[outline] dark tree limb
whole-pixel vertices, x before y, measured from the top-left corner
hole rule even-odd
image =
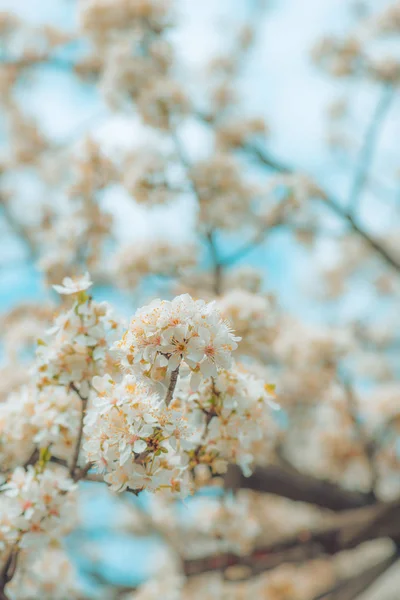
[[[365,591],[391,567],[399,558],[398,552],[393,554],[376,564],[351,577],[340,582],[336,585],[315,597],[311,600],[354,600]]]
[[[169,385],[168,387],[166,396],[165,401],[166,407],[167,405],[168,407],[172,400],[176,385],[178,380],[180,365],[179,364],[177,368],[176,369],[172,371]]]
[[[224,571],[227,567],[239,565],[248,567],[253,576],[265,571],[270,570],[284,563],[294,563],[299,564],[323,556],[332,556],[340,552],[353,549],[365,542],[382,538],[390,538],[395,541],[400,539],[400,499],[391,503],[383,504],[351,510],[336,516],[323,526],[305,531],[300,531],[297,535],[289,537],[275,543],[258,548],[248,556],[239,556],[229,553],[197,559],[185,560],[184,569],[187,576],[191,576],[213,571]]]
[[[327,480],[323,480],[287,467],[272,465],[264,467],[257,467],[250,477],[244,477],[239,468],[233,465],[228,468],[236,487],[277,495],[291,500],[309,503],[320,507],[338,512],[370,505],[374,503],[374,496],[368,493],[346,490]]]
[[[0,600],[10,600],[5,592],[5,588],[7,584],[11,581],[15,573],[18,557],[18,548],[14,547],[8,554],[2,567],[0,573]]]

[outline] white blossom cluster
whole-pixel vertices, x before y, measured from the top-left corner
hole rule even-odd
[[[303,565],[283,564],[261,573],[290,538],[287,555],[297,556],[314,531],[326,525],[329,494],[317,493],[321,506],[293,502],[325,488],[327,478],[335,483],[338,504],[370,504],[371,514],[391,499],[399,502],[400,426],[395,307],[400,292],[397,226],[362,222],[363,205],[375,195],[392,205],[393,165],[378,175],[374,157],[400,81],[400,63],[394,50],[400,30],[400,0],[393,0],[377,14],[366,2],[356,2],[349,19],[356,25],[348,34],[323,38],[314,52],[314,63],[335,77],[355,77],[380,86],[376,109],[365,111],[365,140],[353,139],[350,124],[356,106],[344,97],[330,105],[330,145],[337,158],[354,167],[345,204],[332,190],[318,186],[316,173],[308,175],[275,156],[264,135],[269,132],[263,119],[247,116],[241,94],[250,53],[260,51],[257,27],[265,22],[262,1],[243,27],[235,15],[228,52],[211,55],[207,69],[185,51],[187,15],[174,0],[77,0],[79,31],[66,33],[48,24],[29,24],[12,13],[0,12],[3,67],[0,71],[0,102],[5,118],[6,147],[0,170],[7,184],[1,199],[1,218],[43,271],[47,285],[90,268],[97,284],[141,294],[161,282],[171,294],[183,294],[171,301],[156,300],[136,312],[124,336],[108,305],[91,299],[89,275],[53,286],[62,297],[54,325],[40,341],[31,379],[30,348],[52,318],[53,306],[20,305],[1,319],[2,345],[8,364],[0,374],[0,598],[4,600],[81,600],[76,584],[77,576],[58,540],[75,525],[75,491],[78,481],[91,480],[84,491],[152,492],[146,502],[134,502],[128,493],[113,499],[112,504],[138,511],[141,534],[161,538],[170,559],[151,580],[139,586],[124,600],[189,600],[263,598],[270,600],[305,600],[326,596],[344,580],[348,589],[369,571],[358,560],[359,548],[351,549],[353,560],[322,556]],[[316,321],[343,316],[345,328],[307,325],[277,312],[273,297],[264,293],[265,264],[259,270],[247,267],[245,258],[278,230],[314,252],[317,264],[317,300],[344,299],[335,306],[326,306]],[[109,109],[119,111],[116,120],[105,110],[105,134],[81,144],[79,131],[60,143],[19,102],[21,90],[38,70],[54,64],[63,66],[91,89],[97,88]],[[118,224],[131,202],[150,225],[151,237],[121,245]],[[94,567],[87,572],[104,589],[87,591],[91,597],[123,597],[125,586],[116,586]],[[361,280],[369,298],[385,302],[385,319],[374,320],[369,301],[353,310],[353,292]],[[106,129],[123,127],[125,149],[102,154],[110,141]],[[266,383],[273,372],[278,380],[284,413],[272,419],[274,386]],[[262,471],[282,475],[272,497],[262,493]],[[154,235],[165,214],[165,235],[180,234],[176,241]],[[26,187],[38,210],[24,212]],[[180,235],[182,213],[190,217],[185,238]],[[249,476],[257,469],[243,496],[241,474]],[[102,551],[84,546],[94,564]],[[110,243],[117,248],[110,263],[105,259]],[[176,15],[185,28],[170,32]],[[140,142],[141,134],[155,146],[147,149]],[[71,42],[79,46],[77,52],[62,48]],[[353,568],[343,573],[341,559]]]
[[[111,233],[113,218],[111,214],[103,209],[99,200],[104,189],[117,180],[117,169],[95,140],[89,137],[84,139],[72,149],[66,149],[62,152],[46,154],[45,165],[49,185],[53,186],[61,180],[65,182],[52,205],[43,207],[41,217],[39,267],[44,273],[47,284],[59,283],[65,276],[79,273],[88,267],[94,275],[103,270],[104,249],[107,238]]]
[[[56,291],[65,295],[76,295],[76,299],[71,309],[61,314],[55,319],[54,326],[47,332],[48,336],[45,340],[40,340],[37,352],[37,363],[36,367],[38,388],[43,388],[48,385],[62,385],[67,386],[74,385],[78,387],[81,395],[87,397],[91,380],[96,375],[102,374],[106,365],[112,360],[109,351],[109,345],[118,335],[118,324],[112,316],[111,309],[107,303],[96,303],[84,292],[91,285],[88,276],[75,281],[65,277],[63,286],[55,286]]]
[[[185,467],[185,457],[178,452],[192,437],[191,428],[180,412],[166,405],[157,394],[153,394],[130,375],[126,375],[120,383],[116,383],[106,375],[101,378],[97,377],[93,382],[97,395],[92,408],[88,411],[85,421],[85,432],[87,440],[84,446],[88,461],[93,462],[98,470],[104,474],[104,479],[114,491],[122,492],[127,488],[137,490],[146,489],[152,491],[167,489],[177,492],[181,491]]]
[[[224,473],[229,463],[235,463],[239,465],[246,476],[250,475],[255,461],[253,449],[272,427],[271,408],[278,408],[272,399],[274,395],[273,386],[268,385],[245,370],[236,367],[229,370],[221,370],[216,377],[211,377],[201,382],[198,389],[194,392],[189,386],[187,380],[181,380],[175,399],[186,411],[189,421],[196,423],[200,434],[198,441],[200,445],[191,454],[192,466],[204,464],[210,467],[213,473]]]
[[[45,387],[41,391],[32,386],[24,386],[19,390],[9,395],[5,401],[0,404],[0,461],[3,468],[9,469],[26,462],[36,446],[43,448],[51,448],[52,455],[62,460],[69,460],[75,443],[80,417],[80,401],[76,394],[61,387]]]
[[[196,496],[187,501],[183,508],[169,496],[162,494],[155,495],[150,498],[148,508],[152,522],[156,524],[160,531],[174,539],[174,543],[178,548],[181,555],[188,558],[198,558],[226,552],[231,552],[238,555],[248,554],[253,548],[256,540],[261,531],[260,523],[256,517],[250,498],[242,493],[235,496]],[[137,524],[140,528],[140,518]]]
[[[0,525],[3,547],[11,546],[26,547],[45,543],[51,538],[56,538],[65,533],[75,521],[75,485],[71,479],[65,475],[63,471],[56,469],[47,469],[41,470],[28,465],[27,469],[20,467],[16,468],[1,489],[3,493],[6,511]]]
[[[87,34],[97,36],[102,32],[103,35],[112,37],[116,31],[136,29],[141,20],[147,20],[148,25],[156,31],[161,30],[168,25],[168,19],[171,2],[166,0],[81,0],[81,27]]]
[[[216,376],[219,368],[229,368],[232,363],[232,352],[236,349],[239,338],[235,336],[228,325],[221,317],[214,304],[192,299],[187,293],[171,301],[155,300],[150,304],[136,311],[128,330],[117,345],[123,367],[136,375],[139,379],[148,383],[166,385],[171,374],[182,365],[188,368],[191,374],[191,386],[196,387],[204,377]]]
[[[54,542],[49,547],[43,549],[39,552],[21,554],[18,559],[18,567],[15,575],[6,590],[14,600],[33,600],[33,598],[40,598],[40,600],[70,600],[82,598],[82,593],[77,584],[77,572],[64,549],[60,547]]]
[[[66,388],[56,386],[51,388],[46,387],[41,391],[36,391],[36,397],[34,401],[34,413],[31,420],[32,426],[35,428],[34,441],[40,448],[50,448],[52,455],[62,460],[69,461],[72,452],[75,446],[81,411],[80,400],[76,394],[67,390]]]
[[[179,277],[191,267],[194,267],[197,261],[197,250],[195,246],[189,243],[183,244],[175,244],[168,241],[156,240],[144,240],[142,244],[135,243],[121,248],[113,258],[112,270],[120,287],[126,289],[133,289],[137,287],[144,277],[154,275],[164,277]]]
[[[199,201],[199,221],[208,227],[232,230],[240,228],[245,221],[249,221],[250,208],[256,194],[254,187],[247,183],[242,177],[238,166],[233,158],[227,154],[218,154],[192,166],[190,174],[194,184]]]
[[[217,307],[225,319],[228,319],[238,334],[242,339],[240,346],[240,354],[260,359],[261,360],[267,356],[272,342],[275,336],[275,324],[273,316],[273,309],[271,301],[265,296],[241,289],[233,289],[217,299]]]
[[[274,355],[278,364],[284,367],[284,375],[280,397],[284,398],[287,404],[301,401],[309,405],[320,402],[322,398],[327,397],[331,392],[332,385],[337,385],[336,369],[339,362],[349,351],[352,346],[352,336],[343,329],[309,326],[287,317],[281,324],[279,335],[274,342]]]
[[[157,129],[168,130],[175,126],[179,120],[189,112],[190,102],[182,86],[171,76],[170,69],[173,59],[173,49],[165,34],[171,22],[171,2],[164,0],[108,0],[82,2],[81,19],[81,28],[89,37],[93,44],[93,57],[87,61],[100,72],[100,88],[106,100],[112,108],[131,108],[134,102],[144,122]]]
[[[150,207],[168,203],[176,197],[176,191],[173,184],[174,182],[169,169],[169,157],[164,156],[160,151],[141,148],[140,152],[133,153],[129,154],[124,162],[124,187],[134,198],[137,203]]]
[[[268,431],[272,389],[248,373],[234,366],[232,356],[239,340],[217,310],[216,303],[197,300],[186,294],[169,301],[157,300],[137,311],[122,339],[115,343],[119,325],[111,318],[107,304],[95,304],[86,291],[91,285],[89,275],[76,279],[66,278],[54,289],[67,299],[67,309],[58,316],[45,341],[40,343],[34,370],[35,382],[9,397],[0,407],[0,458],[9,471],[1,488],[0,551],[3,555],[46,543],[64,534],[73,523],[76,482],[93,467],[114,492],[133,491],[168,492],[171,497],[186,497],[200,483],[196,473],[201,467],[210,474],[224,473],[229,462],[238,464],[247,476],[255,462],[254,447]],[[236,506],[235,502],[211,500],[203,515],[213,514],[211,521],[197,525],[198,534],[220,549],[241,553],[250,547],[258,531],[245,506]],[[33,587],[38,590],[44,585],[43,598],[50,596],[53,588],[48,579],[39,577]],[[12,585],[30,586],[22,569]],[[120,357],[123,374],[109,348],[112,344]],[[78,469],[78,457],[86,454],[86,464]],[[31,577],[37,567],[30,565],[27,576]],[[66,590],[71,582],[67,565]],[[246,522],[246,536],[238,524]]]
[[[17,392],[11,393],[4,402],[0,403],[0,462],[3,469],[10,469],[28,460],[34,449],[34,428],[31,420],[35,410],[34,396],[30,394],[28,388],[25,386]]]

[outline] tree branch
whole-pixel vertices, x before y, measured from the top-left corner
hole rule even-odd
[[[355,233],[364,240],[366,244],[378,254],[389,266],[397,271],[400,271],[400,259],[394,256],[377,240],[364,230],[354,218],[352,214],[345,208],[332,196],[321,189],[321,194],[322,200],[327,207],[339,217],[345,221]],[[253,156],[259,163],[277,172],[289,174],[294,172],[295,170],[287,165],[271,156],[266,152],[262,150],[258,147],[251,144],[246,144],[242,149]]]
[[[338,382],[343,386],[345,392],[347,403],[348,413],[364,454],[366,460],[368,464],[371,478],[371,489],[370,494],[372,499],[376,500],[375,490],[379,475],[375,461],[376,445],[368,436],[363,426],[360,422],[358,414],[357,403],[351,383],[342,377],[342,381]]]
[[[369,171],[373,161],[375,151],[379,136],[380,131],[394,95],[394,88],[390,85],[386,85],[383,89],[378,102],[366,131],[364,139],[359,156],[355,175],[350,190],[348,204],[348,210],[354,214],[358,206],[362,194],[368,181]]]
[[[210,250],[211,257],[213,265],[214,275],[214,291],[217,296],[221,293],[222,281],[222,267],[225,266],[225,263],[221,262],[219,258],[215,240],[214,231],[209,231],[206,237]]]
[[[166,406],[170,406],[169,405],[173,397],[173,395],[177,382],[179,374],[179,370],[180,366],[179,364],[178,367],[171,373],[171,377],[169,385],[166,396],[165,401]]]
[[[374,501],[370,494],[361,492],[346,490],[327,480],[320,479],[283,466],[271,465],[264,467],[257,467],[250,477],[245,477],[237,466],[231,465],[228,471],[235,474],[232,478],[238,487],[276,495],[293,500],[313,504],[323,508],[338,512],[371,505]]]
[[[0,197],[0,205],[2,209],[4,219],[10,228],[14,233],[25,245],[27,249],[29,257],[35,260],[38,255],[38,250],[36,245],[30,233],[29,228],[24,226],[13,213],[12,209],[9,207],[7,199]]]
[[[186,575],[191,576],[212,571],[224,571],[227,567],[239,565],[249,567],[253,575],[272,569],[284,563],[301,563],[325,555],[332,556],[345,550],[353,549],[360,544],[371,540],[388,537],[395,541],[400,539],[400,499],[391,503],[383,504],[351,510],[334,516],[326,525],[306,531],[300,531],[296,535],[272,544],[257,548],[250,554],[246,556],[239,556],[229,553],[197,559],[185,560],[184,567]]]
[[[19,549],[15,547],[10,550],[8,555],[5,560],[4,564],[0,572],[0,600],[9,600],[4,590],[6,586],[12,579],[15,573],[16,568],[17,564],[18,556]]]
[[[396,552],[378,563],[349,578],[344,580],[315,597],[311,600],[354,600],[362,593],[366,590],[382,575],[399,559],[399,554]]]
[[[71,389],[77,394],[81,401],[81,415],[77,437],[73,457],[71,463],[70,470],[70,474],[73,479],[75,477],[75,473],[78,463],[81,446],[83,434],[84,420],[85,415],[86,411],[87,402],[87,398],[83,397],[78,388],[73,384],[70,385]]]

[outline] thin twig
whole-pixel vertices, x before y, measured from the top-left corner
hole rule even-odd
[[[170,406],[169,405],[173,397],[173,395],[177,382],[179,374],[180,365],[178,365],[178,367],[171,373],[171,377],[169,385],[166,396],[165,401],[166,406]]]
[[[73,477],[74,481],[76,482],[78,481],[86,478],[88,474],[88,471],[92,468],[93,464],[93,463],[90,462],[80,469],[75,469],[75,471]]]
[[[251,554],[243,556],[238,556],[232,553],[228,553],[185,560],[184,571],[187,576],[193,576],[212,571],[224,571],[226,567],[239,565],[249,567],[253,576],[272,569],[284,563],[300,564],[317,557],[326,556],[333,556],[343,551],[354,549],[364,542],[388,537],[396,541],[400,534],[400,498],[392,502],[351,510],[331,518],[318,527],[307,530],[302,529],[293,536],[285,538],[264,546],[257,546]]]
[[[350,382],[342,377],[340,382],[344,389],[346,396],[348,414],[351,420],[364,454],[366,460],[368,464],[371,476],[371,488],[370,492],[372,500],[376,499],[375,490],[378,478],[378,473],[377,466],[375,462],[375,452],[376,446],[372,440],[368,436],[363,426],[360,422],[358,414],[357,402],[355,397],[353,388]]]
[[[400,259],[394,256],[377,240],[368,233],[356,220],[351,213],[338,202],[333,196],[322,190],[321,191],[321,202],[339,217],[345,221],[355,233],[365,241],[367,245],[371,248],[390,266],[398,272],[400,272]],[[271,156],[265,151],[251,144],[246,144],[242,149],[253,156],[259,163],[277,172],[289,174],[294,172],[295,170],[282,162]]]
[[[29,258],[35,260],[38,255],[38,249],[32,237],[28,226],[24,226],[14,214],[8,203],[7,199],[0,199],[0,206],[2,209],[4,219],[10,228],[14,233],[25,245],[27,249]]]
[[[209,231],[205,237],[210,250],[211,258],[214,269],[214,291],[216,295],[220,295],[222,284],[222,278],[223,274],[222,269],[224,265],[222,260],[220,260],[214,233],[213,231]],[[192,192],[200,206],[201,200],[201,196],[198,190],[195,182],[191,174],[191,166],[189,161],[187,158],[176,131],[172,131],[172,137],[178,157],[182,165],[185,169],[187,178]]]
[[[223,263],[219,260],[218,252],[215,240],[215,235],[213,231],[209,231],[206,237],[210,250],[211,257],[213,265],[214,277],[214,292],[217,296],[221,293],[222,283],[222,277],[223,273],[222,271]]]
[[[368,181],[370,168],[372,164],[381,129],[394,96],[394,88],[390,85],[384,87],[380,96],[378,102],[366,131],[363,143],[360,151],[355,174],[350,190],[348,204],[347,202],[348,209],[353,215],[356,211],[363,192]]]
[[[19,550],[17,547],[13,547],[6,558],[3,566],[0,572],[0,600],[8,600],[8,597],[5,593],[5,588],[7,584],[11,581],[14,576],[17,564]]]
[[[81,401],[81,413],[79,426],[77,438],[73,456],[71,463],[70,470],[70,474],[72,478],[74,478],[79,458],[79,457],[83,435],[84,419],[86,411],[87,402],[87,398],[83,397],[79,390],[75,385],[76,384],[71,384],[71,389],[77,394]]]
[[[328,589],[314,597],[312,600],[354,600],[366,590],[394,564],[399,558],[398,553],[394,553],[380,562],[368,568],[352,577],[346,579]]]
[[[227,267],[232,265],[246,256],[255,249],[259,246],[265,241],[268,234],[272,228],[270,228],[260,232],[251,240],[236,251],[221,260],[222,266]]]

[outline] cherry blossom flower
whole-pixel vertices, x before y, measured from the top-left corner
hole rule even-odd
[[[42,473],[31,466],[25,470],[22,466],[16,468],[1,489],[6,497],[12,500],[13,528],[18,532],[19,546],[26,547],[32,544],[43,544],[52,536],[56,537],[73,525],[75,521],[74,512],[75,495],[76,485],[62,471],[54,469],[45,469]]]
[[[155,300],[149,305],[137,311],[121,341],[116,344],[124,368],[149,383],[168,385],[168,375],[182,364],[188,367],[193,375],[193,385],[198,382],[202,375],[216,374],[219,368],[229,368],[231,361],[231,354],[236,348],[240,338],[236,337],[216,309],[215,304],[192,299],[187,293],[169,301]]]
[[[64,295],[69,295],[76,294],[83,291],[87,290],[92,284],[89,273],[85,273],[83,276],[75,278],[65,277],[62,282],[62,285],[53,285],[53,287],[59,294]]]
[[[61,385],[68,386],[73,384],[79,388],[81,395],[87,397],[91,381],[94,376],[104,374],[105,365],[111,366],[114,361],[109,349],[113,341],[117,338],[119,331],[119,324],[113,317],[110,306],[106,303],[96,303],[89,296],[77,299],[71,308],[57,317],[52,328],[48,330],[46,337],[38,343],[36,367],[37,384],[41,390],[48,385]]]
[[[193,465],[206,464],[213,472],[224,473],[229,462],[239,464],[245,475],[250,475],[255,461],[256,444],[262,440],[271,443],[276,429],[271,412],[278,407],[273,400],[272,387],[243,368],[234,367],[229,370],[220,370],[217,375],[203,380],[196,391],[192,389],[188,379],[180,379],[174,400],[182,408],[190,423],[197,423],[197,432],[201,432],[200,438],[197,438],[198,447],[195,453],[190,454]]]
[[[140,384],[130,375],[125,375],[120,383],[114,382],[107,374],[103,378],[95,378],[93,384],[98,395],[86,415],[84,432],[86,437],[84,448],[88,461],[92,462],[104,474],[104,478],[114,491],[120,492],[128,488],[155,491],[159,489],[180,489],[187,463],[186,458],[178,453],[185,440],[190,440],[194,432],[181,412],[165,405],[164,401]]]

